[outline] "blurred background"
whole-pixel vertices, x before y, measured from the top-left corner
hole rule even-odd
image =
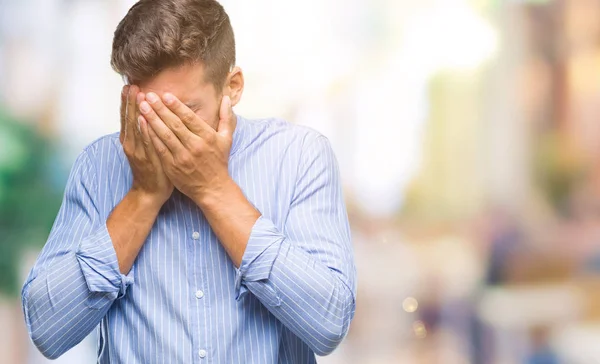
[[[600,363],[600,40],[600,0],[229,0],[223,0],[236,32],[239,65],[245,70],[246,92],[236,112],[247,117],[277,116],[317,129],[331,140],[340,164],[352,228],[359,276],[357,310],[349,335],[335,353],[318,361],[325,364],[460,363],[523,363],[527,364]],[[119,130],[119,93],[123,82],[108,65],[113,31],[134,0],[0,0],[0,363],[46,363],[27,338],[19,298],[20,288],[48,233],[60,204],[67,175],[78,152],[94,139]],[[60,363],[94,363],[95,340],[92,336],[55,362]]]

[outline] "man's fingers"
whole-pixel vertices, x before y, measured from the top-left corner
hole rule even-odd
[[[197,136],[188,128],[183,120],[171,111],[155,93],[148,93],[146,96],[146,100],[151,106],[153,110],[168,128],[174,133],[184,146],[189,147],[190,145]]]
[[[137,113],[137,109],[141,103],[145,99],[146,95],[142,92],[138,92],[137,96],[136,97],[136,111]]]
[[[139,108],[145,119],[151,127],[156,135],[169,150],[173,154],[181,153],[185,149],[182,143],[174,133],[159,117],[147,101],[142,101]],[[159,152],[157,147],[157,152]]]
[[[121,95],[120,116],[120,132],[119,137],[121,144],[123,143],[125,135],[126,122],[127,118],[126,111],[127,113],[127,104],[129,88],[129,85],[124,85],[122,89]]]
[[[149,124],[145,118],[148,135],[152,143],[152,146],[158,157],[163,163],[173,163],[173,157],[171,153],[167,147],[163,142],[158,136],[150,124]]]
[[[164,103],[172,113],[176,115],[191,132],[201,137],[206,137],[215,131],[203,120],[194,113],[194,112],[171,93],[165,93],[162,98]]]
[[[135,150],[136,141],[135,134],[135,130],[137,122],[137,116],[136,99],[139,92],[139,88],[132,84],[129,88],[128,93],[126,109],[126,122],[124,142],[131,150]]]
[[[146,154],[151,161],[160,163],[160,160],[150,134],[151,128],[146,120],[143,115],[139,115],[138,120],[140,127],[142,141]],[[163,151],[167,149],[163,143],[160,147],[164,149]],[[158,143],[162,143],[159,138]]]
[[[149,127],[146,119],[142,115],[138,115],[138,124],[140,128],[141,141],[147,157],[151,160],[158,158],[155,150],[153,146],[153,143],[150,137],[149,131]]]
[[[236,119],[233,113],[231,100],[229,96],[225,95],[222,99],[220,110],[220,118],[217,130],[218,133],[224,136],[232,137],[236,126]]]
[[[134,132],[135,144],[136,151],[140,156],[144,154],[148,158],[147,147],[144,142],[142,131],[142,123],[146,122],[140,114],[136,112],[137,116],[135,122]]]

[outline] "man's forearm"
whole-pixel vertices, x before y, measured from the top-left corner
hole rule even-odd
[[[257,255],[252,262],[243,261],[239,277],[244,287],[240,287],[242,295],[246,289],[259,299],[276,318],[309,346],[317,355],[328,355],[337,347],[347,333],[355,308],[355,304],[352,292],[345,282],[345,276],[332,270],[324,263],[283,236],[271,226],[272,222],[262,217],[258,228],[266,228],[276,235],[269,238],[266,233],[261,239],[267,248]]]
[[[235,266],[239,267],[241,263],[252,228],[261,214],[246,198],[240,188],[232,179],[228,179],[201,197],[194,198],[195,202],[202,210],[211,227],[230,257]]]
[[[223,183],[200,199],[194,199],[201,208],[214,231],[242,276],[248,275],[243,284],[288,328],[320,355],[327,355],[338,345],[346,333],[354,311],[354,298],[351,290],[344,281],[343,275],[336,273],[315,257],[293,244],[281,234],[269,219],[264,218],[245,197],[239,187],[232,180]],[[254,261],[242,263],[246,249],[252,249],[249,253]],[[253,229],[257,229],[252,246],[248,246]],[[246,288],[241,288],[243,295]]]
[[[109,294],[90,292],[76,255],[68,254],[59,258],[25,286],[22,293],[22,297],[25,319],[32,341],[44,356],[50,359],[56,359],[81,341],[98,325],[117,296],[117,292]]]
[[[128,274],[157,217],[162,204],[156,202],[153,198],[138,191],[131,190],[114,209],[107,220],[106,225],[116,253],[120,270],[122,274]]]

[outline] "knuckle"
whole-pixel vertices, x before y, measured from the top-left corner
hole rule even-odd
[[[199,146],[195,145],[189,147],[190,152],[194,155],[198,155],[201,154],[202,150]]]
[[[162,139],[166,142],[172,142],[173,140],[174,135],[170,132],[167,131],[163,133]]]
[[[216,142],[216,137],[215,133],[207,133],[207,134],[204,138],[206,142],[211,144]]]
[[[192,160],[191,156],[187,153],[183,153],[180,155],[178,155],[177,159],[177,163],[180,165],[184,166],[188,166],[190,165]]]
[[[135,117],[135,115],[129,115],[125,120],[125,127],[129,129],[130,130],[132,135],[135,134],[134,128],[137,123],[137,121]]]
[[[184,130],[184,126],[182,124],[178,123],[172,123],[171,129],[176,133],[183,132]]]
[[[150,104],[151,110],[151,111],[162,112],[164,108],[164,107],[161,102],[156,102],[152,104]]]
[[[160,146],[155,148],[156,152],[159,156],[165,156],[167,153],[167,148],[163,146]]]
[[[132,156],[133,152],[132,154],[133,151],[131,147],[131,146],[128,145],[128,143],[125,143],[123,146],[124,153],[128,156]]]
[[[157,116],[154,110],[155,109],[150,108],[145,113],[141,111],[141,109],[140,108],[140,112],[148,121],[151,120],[156,120]]]
[[[184,112],[182,116],[181,117],[182,122],[186,124],[191,124],[194,120],[194,115],[188,112]]]
[[[134,156],[137,161],[141,162],[145,161],[145,152],[142,150],[136,149],[135,153],[134,151]]]
[[[203,153],[205,148],[204,143],[200,142],[196,142],[198,143],[195,143],[189,147],[191,153],[195,155],[199,155]]]

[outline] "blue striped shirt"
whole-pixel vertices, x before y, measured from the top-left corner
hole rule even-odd
[[[122,200],[132,184],[131,171],[116,134],[105,136],[88,146],[77,158],[68,181],[63,202],[49,237],[23,287],[22,300],[28,330],[34,343],[46,357],[56,358],[77,344],[93,330],[99,328],[98,362],[103,363],[316,363],[315,355],[325,355],[333,351],[346,334],[355,310],[356,276],[348,222],[336,159],[327,139],[313,130],[275,119],[251,120],[238,117],[229,162],[229,172],[249,200],[262,214],[253,227],[240,267],[234,266],[200,210],[191,200],[176,190],[161,210],[130,272],[126,276],[120,273],[116,254],[105,223],[113,208]]]

